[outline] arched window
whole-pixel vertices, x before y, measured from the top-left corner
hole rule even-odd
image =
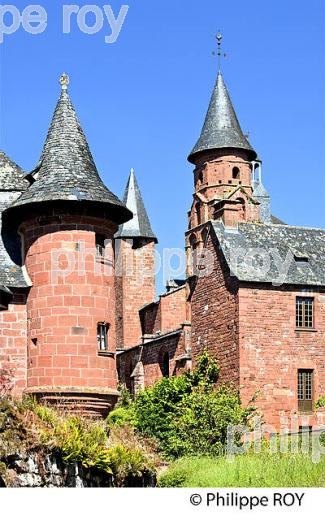
[[[163,377],[169,377],[170,375],[170,362],[169,353],[167,352],[165,352],[164,356],[163,354],[162,365],[162,373]]]
[[[240,177],[240,171],[238,167],[234,167],[232,170],[232,178],[235,179],[239,179]]]
[[[203,183],[203,175],[202,171],[201,171],[198,176],[198,183],[201,184]]]

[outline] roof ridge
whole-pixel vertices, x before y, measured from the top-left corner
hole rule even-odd
[[[325,228],[310,227],[294,225],[282,224],[269,223],[257,222],[241,222],[240,225],[257,225],[261,226],[278,227],[282,227],[294,229],[312,230],[317,231],[321,231],[325,232]]]

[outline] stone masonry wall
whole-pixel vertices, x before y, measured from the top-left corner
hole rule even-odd
[[[176,375],[185,368],[185,363],[177,361],[178,357],[184,354],[185,350],[185,335],[184,330],[149,341],[142,346],[118,354],[117,358],[119,378],[120,382],[130,389],[132,389],[133,382],[131,380],[131,375],[139,362],[143,368],[143,386],[150,386],[163,377],[162,372],[162,363],[165,352],[168,352],[170,360],[170,375]]]
[[[143,331],[143,334],[156,334],[158,331],[163,334],[179,329],[184,322],[187,321],[187,303],[186,288],[185,286],[178,289],[165,293],[161,295],[158,302],[155,302],[140,310],[140,314]]]
[[[26,301],[27,293],[15,289],[12,302],[9,305],[7,310],[0,311],[0,369],[4,370],[8,377],[8,389],[12,389],[13,394],[17,396],[21,395],[26,386],[27,370],[27,320]]]
[[[26,267],[33,284],[29,294],[27,305],[28,323],[28,365],[27,384],[29,388],[43,388],[64,387],[117,389],[115,359],[99,354],[97,339],[97,323],[106,322],[109,327],[108,333],[109,351],[115,352],[115,311],[114,262],[112,245],[107,245],[105,259],[96,255],[95,233],[104,234],[107,239],[112,238],[116,228],[105,220],[87,217],[67,216],[52,222],[42,222],[38,219],[25,223],[21,228],[24,237],[26,256]]]
[[[267,423],[279,426],[279,412],[289,415],[298,411],[297,394],[297,369],[314,369],[314,400],[325,394],[325,363],[324,356],[325,334],[325,291],[316,291],[312,293],[300,292],[298,287],[274,287],[265,285],[257,287],[242,287],[239,291],[239,311],[240,375],[241,396],[245,404],[252,397],[255,392],[259,392],[256,404],[262,412]],[[295,324],[295,308],[296,296],[305,296],[312,295],[315,301],[315,330],[297,331]]]
[[[227,276],[228,269],[224,259],[214,239],[210,234],[206,247],[209,252],[210,263],[207,263],[207,267],[202,271],[194,284],[191,300],[192,312],[192,348],[193,362],[206,348],[212,357],[216,359],[220,366],[220,382],[231,382],[239,385],[239,356],[238,333],[238,287],[235,279]]]
[[[117,306],[116,310],[117,344],[117,348],[125,348],[137,345],[141,342],[142,334],[139,312],[140,308],[155,300],[156,293],[155,282],[155,245],[154,241],[144,242],[140,247],[134,248],[134,244],[133,240],[123,240],[116,241],[116,296]]]

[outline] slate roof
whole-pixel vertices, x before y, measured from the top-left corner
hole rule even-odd
[[[35,181],[31,185],[11,207],[10,212],[14,208],[25,207],[27,212],[30,204],[41,203],[52,201],[70,201],[100,203],[97,207],[99,212],[102,204],[114,213],[114,220],[119,224],[131,218],[132,215],[122,202],[105,186],[99,175],[83,131],[67,91],[67,85],[63,86],[60,98],[57,104],[38,166],[29,176]],[[67,84],[67,76],[63,75],[61,79],[66,82],[61,84]]]
[[[19,237],[14,234],[9,234],[7,229],[2,226],[2,214],[5,209],[30,185],[25,177],[26,175],[24,171],[2,151],[0,151],[0,227],[1,231],[0,236],[0,290],[9,293],[7,287],[26,287],[28,286],[23,273],[21,265],[21,247]]]
[[[213,222],[212,225],[225,258],[231,271],[240,281],[251,282],[271,283],[277,285],[290,284],[308,286],[325,286],[325,230],[311,228],[297,227],[282,225],[245,223],[239,224],[238,230],[226,229],[221,222]],[[265,257],[266,269],[261,269],[261,254]],[[252,262],[252,256],[258,261],[258,252],[260,261]]]
[[[157,238],[152,229],[139,187],[137,181],[134,170],[132,169],[128,180],[124,195],[123,202],[133,214],[133,218],[120,226],[115,238],[146,238],[155,240],[157,243]]]
[[[13,161],[2,151],[0,151],[0,191],[24,191],[29,185],[28,181],[25,179],[26,173]]]
[[[256,159],[257,155],[245,136],[242,130],[221,73],[220,71],[213,91],[205,121],[199,138],[188,159],[190,162],[194,162],[195,154],[205,151],[222,148],[237,148],[247,150],[251,153],[252,159]]]

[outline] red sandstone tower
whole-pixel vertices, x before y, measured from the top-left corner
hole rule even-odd
[[[115,285],[113,241],[118,226],[131,218],[132,214],[119,199],[106,188],[100,178],[86,140],[67,91],[68,77],[64,74],[61,79],[62,92],[56,108],[39,164],[29,176],[30,186],[6,212],[6,219],[16,226],[23,242],[25,267],[32,284],[27,300],[28,342],[27,392],[59,405],[71,405],[88,414],[105,415],[117,399],[117,390],[115,351]]]
[[[133,219],[121,225],[116,235],[116,283],[117,305],[116,319],[117,335],[117,348],[122,349],[138,345],[142,342],[142,330],[139,312],[142,307],[154,301],[156,296],[155,281],[155,246],[157,239],[152,229],[135,175],[132,168],[125,191],[123,202],[133,212]]]
[[[224,82],[221,72],[219,71],[204,124],[199,138],[188,159],[195,166],[194,173],[195,192],[193,196],[193,201],[189,215],[189,230],[186,235],[186,244],[188,255],[189,274],[192,274],[192,266],[191,251],[204,247],[206,235],[206,223],[212,220],[221,220],[226,228],[236,228],[240,222],[260,222],[260,207],[262,199],[265,206],[269,201],[267,193],[262,198],[255,197],[255,188],[263,188],[260,180],[254,181],[256,173],[260,171],[260,163],[255,152],[241,128]],[[266,207],[265,214],[269,214]]]

